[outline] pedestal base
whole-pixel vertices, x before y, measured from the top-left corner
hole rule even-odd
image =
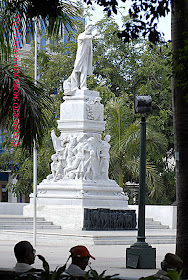
[[[56,181],[49,181],[45,179],[38,185],[37,190],[37,200],[38,204],[49,205],[59,205],[75,207],[96,208],[124,209],[128,209],[128,197],[124,194],[122,190],[114,180],[98,180],[94,181],[90,180],[63,179]],[[30,202],[33,203],[33,193],[30,196]]]
[[[106,135],[103,140],[102,135],[105,129],[104,112],[104,107],[100,102],[99,92],[87,90],[79,89],[71,93],[71,96],[64,96],[65,101],[61,104],[60,113],[60,119],[58,122],[58,127],[62,133],[58,138],[53,130],[51,133],[52,140],[55,152],[52,156],[51,172],[46,179],[41,182],[37,188],[37,216],[50,220],[64,229],[73,230],[82,230],[83,228],[91,230],[100,229],[135,228],[136,219],[134,210],[128,209],[128,198],[115,181],[109,179],[108,173],[110,157],[109,153],[110,145],[110,135]],[[23,212],[25,216],[33,216],[33,203],[34,197],[32,193],[30,196],[30,205],[25,207]]]
[[[137,242],[129,248],[126,249],[126,267],[129,268],[148,269],[155,269],[156,267],[156,249],[151,247],[147,243],[143,242]]]
[[[93,226],[96,230],[96,224],[94,223],[95,217],[95,211],[100,221],[97,209],[108,209],[107,214],[105,210],[100,211],[101,221],[101,229],[103,229],[104,224],[107,223],[107,215],[109,216],[112,224],[113,220],[111,216],[117,215],[119,209],[119,215],[115,218],[119,223],[129,225],[131,219],[136,221],[135,215],[128,206],[128,198],[114,180],[103,180],[91,181],[70,179],[66,180],[63,179],[56,182],[45,179],[38,187],[37,200],[37,217],[43,217],[49,221],[53,221],[55,225],[60,225],[64,229],[81,230],[88,225],[88,215],[84,214],[85,209],[90,209],[94,210],[92,216]],[[33,216],[33,193],[30,196],[30,205],[26,206],[23,211],[24,216]],[[129,210],[131,215],[126,217],[121,211]],[[84,219],[87,221],[84,225]],[[132,223],[135,227],[135,223]]]

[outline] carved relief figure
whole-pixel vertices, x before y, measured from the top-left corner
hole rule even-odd
[[[51,170],[53,178],[55,178],[56,174],[57,167],[58,163],[58,158],[57,154],[53,154],[51,157],[52,161],[51,166]]]
[[[51,132],[51,136],[53,144],[54,150],[57,151],[62,149],[61,145],[61,141],[59,136],[58,138],[55,134],[55,132],[53,129]]]
[[[90,137],[87,141],[86,145],[84,147],[84,156],[85,160],[84,169],[84,179],[87,180],[92,180],[96,179],[97,174],[99,165],[99,158],[97,161],[97,149],[98,139],[95,137]]]
[[[66,146],[67,156],[67,166],[65,167],[71,167],[73,162],[75,158],[75,154],[73,152],[74,147],[75,149],[76,143],[76,137],[73,136],[73,138],[72,136]]]
[[[102,141],[100,151],[100,167],[101,175],[101,179],[106,180],[110,179],[108,177],[109,162],[110,158],[109,152],[110,146],[111,145],[107,142],[109,142],[111,137],[109,136],[111,135],[106,135],[104,139],[104,141]]]
[[[73,161],[71,166],[65,168],[64,170],[65,176],[69,178],[71,176],[72,180],[74,178],[78,179],[83,177],[84,160],[83,155],[83,147],[85,144],[84,139],[85,135],[80,136],[77,137],[77,141],[78,143],[72,151],[75,156],[75,160]]]
[[[65,161],[63,157],[59,154],[57,155],[58,157],[58,161],[57,165],[56,174],[54,179],[57,180],[62,179],[64,174],[64,169]]]
[[[83,133],[78,135],[72,135],[56,137],[54,130],[51,133],[54,147],[56,150],[56,154],[52,156],[51,170],[52,174],[48,176],[48,180],[72,179],[95,180],[108,180],[109,159],[110,159],[109,153],[110,145],[109,143],[110,139],[110,135],[105,136],[104,140],[101,140],[101,135],[96,133],[94,136],[89,137],[90,134]]]
[[[85,164],[86,168],[86,169],[83,179],[87,180],[90,179],[88,180],[92,180],[94,179],[95,169],[94,160],[95,162],[95,154],[94,150],[91,150],[90,152],[90,156],[88,160],[87,160]]]
[[[101,98],[100,97],[96,97],[94,98],[90,98],[87,103],[86,106],[87,118],[91,120],[103,120],[103,106],[100,102]]]

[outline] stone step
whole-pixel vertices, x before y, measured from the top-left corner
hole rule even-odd
[[[0,215],[0,221],[6,221],[4,220],[12,221],[10,220],[16,221],[14,220],[21,221],[33,221],[33,218],[31,217],[25,217],[21,215]],[[37,217],[37,221],[44,221],[46,220],[42,217]]]
[[[14,224],[18,225],[22,225],[23,223],[28,225],[32,225],[33,224],[33,220],[29,221],[31,220],[27,221],[15,220],[6,221],[8,220],[4,221],[0,220],[0,226],[3,225],[16,225]],[[36,224],[41,225],[53,225],[53,222],[43,220],[39,221],[41,220],[38,221],[37,219]]]
[[[160,225],[154,225],[156,224],[147,225],[146,223],[145,228],[148,229],[169,229],[169,227],[168,226]]]
[[[19,215],[0,215],[0,230],[27,230],[31,231],[33,227],[33,218],[31,217],[26,217]],[[61,229],[61,227],[53,224],[54,223],[50,221],[46,221],[44,218],[40,217],[36,220],[37,229],[47,230],[56,230]],[[158,230],[167,229],[170,227],[163,225],[158,221],[155,221],[151,218],[146,218],[145,223],[145,228],[148,229]],[[118,239],[117,243],[118,242],[127,242],[126,240],[122,241]],[[108,242],[107,240],[104,242]]]
[[[161,225],[161,222],[152,220],[149,220],[149,222],[146,218],[145,223],[149,225],[152,224]]]
[[[100,239],[94,239],[94,244],[97,245],[127,245],[134,244],[137,240],[137,238],[135,237],[129,237],[127,236],[123,238],[120,238],[118,235],[118,238]],[[176,239],[175,236],[172,236],[168,235],[170,236],[165,236],[165,238],[161,236],[156,236],[146,237],[146,242],[149,244],[174,244],[176,243]]]
[[[22,225],[0,225],[0,230],[21,230],[25,229],[25,230],[29,229],[31,230],[33,229],[33,225],[30,225],[24,224]],[[52,229],[56,230],[54,229],[61,229],[61,227],[56,225],[55,225],[51,224],[53,225],[36,225],[37,229],[45,229],[47,230]]]
[[[155,221],[151,218],[146,218],[145,221],[145,228],[148,229],[169,229],[169,226],[165,225],[162,225],[160,221]],[[138,225],[138,222],[137,223]]]
[[[26,217],[19,215],[3,215],[5,216],[0,215],[0,230],[27,230],[32,231],[33,227],[33,218],[31,217]],[[36,226],[38,230],[47,230],[45,231],[54,230],[58,230],[62,228],[58,225],[54,225],[52,221],[47,221],[42,217],[38,217],[36,220]]]

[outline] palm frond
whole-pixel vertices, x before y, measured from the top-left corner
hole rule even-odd
[[[140,123],[138,120],[126,128],[126,132],[122,135],[120,149],[122,150],[126,150],[127,153],[131,153],[134,151],[133,155],[138,155],[138,154],[140,147]],[[167,146],[167,141],[165,137],[164,136],[148,126],[147,125],[146,134],[146,140],[147,152],[151,154],[155,152],[159,154],[160,155],[165,153]]]
[[[126,106],[125,102],[123,99],[123,97],[118,97],[120,98],[114,98],[110,99],[106,106],[105,111],[106,109],[108,121],[110,123],[110,127],[111,141],[112,142],[115,144],[120,146],[121,145],[121,141],[122,135],[124,135],[125,130],[130,123],[130,113],[127,107]]]
[[[153,129],[149,128],[151,127],[149,125],[146,130],[146,134],[147,148],[150,153],[154,152],[160,154],[164,154],[166,152],[167,146],[167,138],[166,140],[165,136],[158,132]]]
[[[20,74],[19,102],[20,108],[19,106],[20,113],[19,117],[20,133],[20,137],[22,141],[23,148],[31,149],[33,141],[33,139],[37,140],[40,145],[46,127],[49,123],[49,120],[52,116],[51,106],[52,104],[52,100],[46,92],[40,83],[35,84],[33,79],[24,75],[20,69]],[[4,65],[0,64],[0,122],[1,126],[10,130],[12,124],[11,120],[13,119],[12,113],[13,97],[13,70],[11,65]]]
[[[130,153],[133,155],[138,155],[140,142],[140,125],[138,121],[135,121],[135,122],[129,125],[124,132],[124,133],[121,138],[121,143],[120,147],[121,149],[127,151],[125,152]]]
[[[157,167],[149,163],[147,163],[146,170],[146,181],[147,187],[150,193],[150,196],[151,198],[155,196],[156,200],[161,194],[161,191],[163,186],[163,182],[161,177],[156,168]]]
[[[110,173],[117,182],[122,175],[127,181],[127,177],[138,182],[139,181],[140,157],[140,120],[138,119],[133,122],[133,113],[126,105],[126,101],[121,97],[117,97],[119,98],[114,98],[109,101],[106,106],[107,124],[108,133],[111,135],[110,166]],[[161,159],[166,150],[167,142],[165,137],[150,127],[148,117],[147,121],[146,138],[147,158],[148,162],[153,160],[153,154],[155,154],[155,158]],[[162,187],[162,180],[157,170],[155,165],[147,164],[146,169],[146,176],[147,184],[149,191],[151,197],[158,196]]]
[[[49,35],[61,34],[62,36],[64,27],[68,31],[72,29],[75,30],[75,18],[81,18],[82,14],[82,10],[76,5],[68,1],[63,1],[57,0],[49,1],[39,0],[41,1],[9,0],[2,0],[0,3],[0,22],[1,26],[0,33],[0,56],[5,60],[9,59],[11,52],[11,48],[13,41],[13,15],[19,15],[19,27],[20,37],[23,42],[25,34],[28,30],[30,34],[33,34],[35,29],[34,24],[34,19],[37,20],[37,23],[43,31],[47,31]]]

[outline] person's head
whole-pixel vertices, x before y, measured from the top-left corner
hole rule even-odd
[[[108,142],[110,141],[111,137],[110,135],[106,135],[104,138],[105,141]]]
[[[58,160],[58,156],[55,154],[54,153],[51,157],[52,161],[57,161]]]
[[[90,34],[91,34],[94,28],[94,25],[90,24],[89,24],[87,25],[86,25],[85,29],[85,33]]]
[[[74,264],[78,266],[83,270],[85,270],[85,269],[88,264],[90,257],[93,259],[96,259],[92,256],[91,256],[88,250],[85,246],[77,245],[79,246],[72,247],[70,250],[72,260],[72,264]]]
[[[26,263],[30,265],[34,263],[35,259],[35,249],[34,251],[33,247],[30,242],[26,241],[21,241],[17,243],[14,248],[14,253],[17,260],[17,262],[22,263]]]
[[[183,262],[180,257],[171,253],[167,253],[165,256],[164,260],[161,263],[161,268],[165,271],[167,271],[169,269],[179,270],[183,268]]]

